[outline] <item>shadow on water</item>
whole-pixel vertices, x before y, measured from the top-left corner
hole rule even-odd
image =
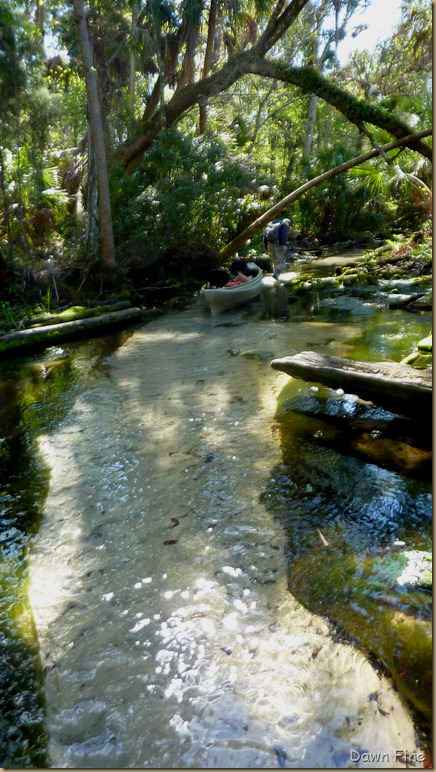
[[[378,662],[391,676],[399,691],[417,713],[424,737],[431,738],[432,682],[432,579],[431,544],[432,540],[431,429],[394,415],[349,395],[337,394],[323,387],[304,385],[291,379],[280,396],[276,419],[281,441],[283,464],[272,471],[270,483],[262,495],[265,505],[284,527],[287,536],[288,582],[290,592],[308,608],[329,618],[339,635],[352,640]]]
[[[432,534],[432,424],[407,420],[341,392],[291,379],[280,396],[276,419],[282,446],[283,464],[272,471],[270,484],[262,496],[265,504],[284,527],[288,541],[288,580],[290,592],[312,611],[329,617],[339,634],[354,641],[390,674],[399,691],[417,712],[424,735],[431,736],[432,687],[431,556]],[[291,299],[290,318],[294,321],[311,320],[324,324],[354,324],[357,335],[347,343],[345,357],[370,361],[399,360],[414,349],[418,340],[429,332],[430,318],[387,309],[385,293],[370,287],[352,290],[310,291]],[[275,306],[268,297],[270,310]]]
[[[0,679],[2,706],[0,721],[0,765],[9,768],[47,768],[47,738],[44,727],[44,703],[38,643],[33,619],[28,599],[28,578],[27,555],[32,540],[37,536],[49,483],[49,471],[43,461],[38,448],[38,436],[54,429],[71,407],[78,393],[101,377],[104,358],[117,348],[130,333],[119,334],[83,343],[47,349],[34,356],[15,357],[0,364],[0,552]]]
[[[390,674],[399,691],[424,719],[423,727],[430,734],[432,690],[431,611],[431,489],[429,484],[407,478],[351,457],[344,457],[338,451],[298,437],[298,426],[282,426],[283,464],[272,471],[271,481],[263,496],[265,505],[282,524],[287,535],[288,579],[290,591],[308,608],[329,618],[339,633],[354,641],[377,660]]]
[[[290,592],[312,611],[329,617],[339,637],[353,641],[390,674],[398,690],[415,710],[424,737],[431,738],[432,698],[432,569],[431,554],[432,532],[432,426],[427,422],[413,422],[341,392],[291,379],[279,398],[275,419],[281,440],[283,464],[272,470],[270,483],[261,496],[265,505],[281,523],[287,536],[288,582]],[[309,289],[297,295],[282,284],[272,282],[263,289],[264,317],[336,325],[352,324],[357,333],[347,344],[344,356],[368,361],[399,360],[412,351],[431,326],[431,317],[388,308],[389,290],[377,287]],[[315,267],[301,265],[299,273]],[[322,267],[315,275],[326,275]]]

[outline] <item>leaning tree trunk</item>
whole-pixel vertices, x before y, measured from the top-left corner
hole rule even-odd
[[[278,216],[280,212],[312,188],[380,154],[400,146],[413,144],[432,134],[432,129],[428,129],[404,137],[367,152],[345,162],[310,180],[282,199],[253,222],[220,251],[219,256],[221,264],[228,259],[250,239],[256,235],[273,219]]]
[[[96,163],[98,194],[99,234],[101,269],[106,279],[112,282],[115,278],[116,268],[115,249],[112,222],[111,207],[103,126],[98,90],[97,72],[94,66],[92,49],[89,37],[85,10],[83,0],[74,0],[74,8],[80,43],[83,55],[88,103],[88,120],[90,125]]]
[[[342,88],[327,79],[311,67],[291,67],[285,62],[275,62],[263,56],[262,38],[248,51],[239,52],[224,64],[221,69],[208,77],[195,83],[190,83],[182,89],[175,92],[169,102],[154,113],[149,120],[142,122],[140,137],[119,148],[127,175],[131,174],[139,163],[144,153],[153,143],[164,126],[170,128],[191,108],[200,101],[224,92],[244,75],[252,74],[297,86],[307,93],[313,93],[336,108],[349,120],[360,128],[369,123],[379,127],[396,137],[417,136],[404,121],[384,108],[358,99]],[[432,161],[432,148],[420,140],[413,139],[410,145],[412,149]]]

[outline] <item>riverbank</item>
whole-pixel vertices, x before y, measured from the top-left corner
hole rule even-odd
[[[196,301],[182,312],[174,311],[139,328],[107,361],[107,376],[80,397],[56,431],[41,438],[41,449],[53,472],[42,527],[30,558],[31,600],[44,660],[51,767],[123,768],[160,767],[204,768],[285,767],[406,767],[411,753],[423,757],[411,715],[388,679],[378,673],[362,653],[334,636],[325,618],[309,612],[287,592],[286,537],[262,501],[273,470],[281,464],[281,451],[273,420],[278,396],[289,378],[270,369],[271,358],[317,346],[339,355],[355,332],[351,327],[336,328],[333,345],[330,326],[301,322],[292,328],[272,322],[252,324],[244,311],[232,312],[215,324]]]

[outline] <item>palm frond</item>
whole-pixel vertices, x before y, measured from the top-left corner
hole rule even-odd
[[[368,189],[372,197],[377,197],[384,191],[386,186],[383,173],[373,164],[366,162],[349,170],[348,175],[350,179],[350,185],[351,189],[359,189],[363,187]]]

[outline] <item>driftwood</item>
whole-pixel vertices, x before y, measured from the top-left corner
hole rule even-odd
[[[432,409],[432,369],[418,370],[408,365],[388,362],[363,362],[322,355],[315,352],[307,351],[290,357],[275,359],[271,362],[271,367],[303,380],[320,383],[334,389],[342,388],[344,392],[354,394],[396,414],[423,421],[431,421]]]
[[[59,341],[78,336],[96,329],[111,327],[133,321],[150,313],[139,307],[133,307],[126,309],[88,318],[56,324],[52,324],[8,333],[0,337],[0,356],[7,355],[16,349],[30,348],[42,345],[49,346],[54,345]]]

